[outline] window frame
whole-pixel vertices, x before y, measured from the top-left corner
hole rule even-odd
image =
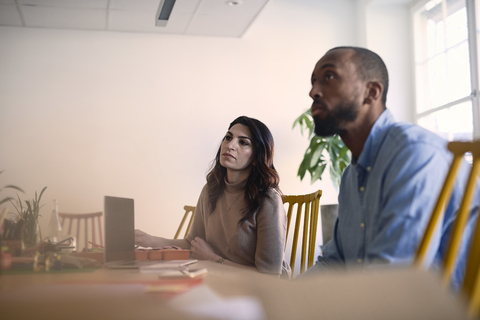
[[[474,3],[478,0],[464,0],[467,17],[467,37],[469,61],[470,79],[470,94],[460,98],[432,108],[426,111],[418,112],[417,103],[417,99],[415,99],[415,119],[417,124],[421,118],[466,102],[471,102],[472,111],[473,131],[472,135],[474,140],[480,139],[480,101],[478,52],[477,29],[477,21],[476,5],[480,7],[480,3]],[[412,31],[415,32],[415,16],[419,11],[423,9],[430,0],[419,0],[412,3],[410,10],[410,14],[412,27]],[[415,36],[412,33],[413,45],[414,49],[412,53],[415,57],[418,44]],[[416,58],[414,57],[413,74],[417,74],[417,65]],[[418,79],[414,76],[415,88],[415,95],[417,95],[417,83]]]

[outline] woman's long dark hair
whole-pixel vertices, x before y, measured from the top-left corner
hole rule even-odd
[[[279,186],[279,176],[273,164],[274,152],[274,139],[269,129],[260,121],[256,119],[244,116],[240,116],[231,123],[228,129],[232,128],[235,124],[241,124],[247,126],[252,134],[253,154],[253,162],[254,166],[245,186],[245,200],[248,205],[244,210],[244,217],[238,222],[240,224],[247,220],[257,212],[262,206],[268,196],[268,190],[272,188],[280,193]],[[227,171],[225,167],[221,166],[220,159],[221,145],[220,145],[210,171],[207,175],[207,185],[209,193],[210,214],[215,210],[217,201],[225,189],[225,180]]]

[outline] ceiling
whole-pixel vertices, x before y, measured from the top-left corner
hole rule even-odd
[[[173,34],[230,37],[241,37],[270,0],[241,0],[235,1],[219,0],[79,0],[0,0],[0,26],[64,29],[95,30],[129,32]],[[161,7],[174,3],[168,19],[156,23]],[[165,26],[155,26],[159,24]]]
[[[418,0],[370,0],[370,2],[368,3],[375,5],[408,5]]]

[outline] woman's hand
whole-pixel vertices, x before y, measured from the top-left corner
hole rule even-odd
[[[135,244],[144,247],[158,247],[171,246],[175,246],[179,247],[183,249],[190,249],[190,243],[185,239],[168,239],[151,235],[135,228]]]
[[[216,254],[215,254],[210,245],[206,243],[202,238],[196,237],[195,239],[191,241],[191,247],[192,255],[191,257],[196,259],[203,260],[217,261],[220,257]]]
[[[215,254],[213,250],[209,244],[208,244],[202,239],[198,237],[194,237],[196,238],[190,242],[191,246],[190,250],[192,251],[191,258],[202,260],[209,260],[215,262],[221,258],[219,255]],[[224,259],[223,264],[233,266],[244,268],[246,269],[258,271],[256,267],[243,265]]]
[[[136,229],[135,230],[135,245],[138,245],[144,247],[149,247],[153,246],[153,236],[150,235],[140,230]]]

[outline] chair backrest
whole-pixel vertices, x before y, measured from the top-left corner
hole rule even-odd
[[[98,245],[96,237],[97,234],[95,224],[95,220],[97,223],[100,246],[104,247],[103,246],[102,224],[101,219],[104,213],[100,211],[101,212],[87,213],[71,213],[59,212],[60,222],[64,231],[65,229],[65,224],[66,220],[69,220],[68,229],[68,235],[72,235],[72,226],[76,223],[76,241],[77,251],[80,251],[79,243],[81,238],[84,239],[85,248],[88,248],[89,236],[90,233],[92,247]],[[80,230],[82,225],[83,227],[83,237],[81,233]]]
[[[295,225],[292,243],[292,247],[290,261],[290,266],[292,270],[292,277],[294,272],[299,233],[301,221],[303,217],[303,229],[300,273],[305,272],[305,266],[307,258],[307,246],[308,248],[308,265],[307,269],[313,266],[315,255],[315,247],[317,231],[319,207],[319,201],[323,191],[319,190],[313,193],[302,195],[286,195],[282,196],[283,203],[287,205],[287,232],[285,246],[286,249],[293,213],[294,205],[296,208],[296,212]]]
[[[472,142],[449,142],[448,149],[452,152],[454,157],[442,189],[439,196],[423,238],[416,255],[415,262],[420,268],[424,268],[424,263],[428,247],[433,235],[435,228],[442,219],[447,200],[451,195],[455,181],[455,177],[462,159],[465,153],[471,152],[473,159],[472,166],[458,214],[454,224],[450,240],[441,268],[441,273],[442,279],[445,285],[449,284],[455,265],[465,226],[470,216],[470,209],[474,194],[476,181],[480,170],[480,141]],[[464,281],[461,289],[463,297],[466,297],[469,305],[469,312],[472,316],[480,314],[480,219],[479,217],[468,257],[466,271]]]
[[[185,233],[183,237],[184,238],[188,235],[189,231],[190,231],[193,220],[193,215],[194,217],[196,207],[195,206],[191,206],[185,205],[184,208],[185,212],[181,222],[178,228],[174,237],[174,239],[179,239],[180,234],[184,226],[186,221],[188,220],[188,224],[186,228]]]

